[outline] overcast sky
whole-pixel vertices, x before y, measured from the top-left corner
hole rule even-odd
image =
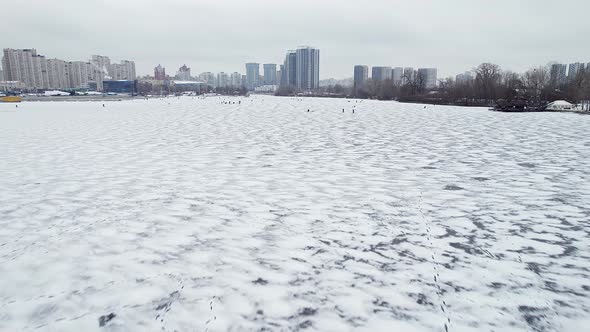
[[[42,0],[17,0],[0,10],[0,48],[35,48],[41,54],[66,60],[88,60],[92,54],[108,55],[113,60],[135,60],[138,74],[153,74],[153,67],[161,63],[171,75],[184,63],[191,67],[193,75],[206,71],[245,72],[244,62],[282,63],[286,50],[302,45],[315,46],[321,50],[320,78],[351,78],[354,64],[424,67],[438,67],[440,77],[451,75],[470,69],[482,62],[494,62],[506,69],[519,71],[554,60],[559,62],[590,61],[590,0],[287,0]]]

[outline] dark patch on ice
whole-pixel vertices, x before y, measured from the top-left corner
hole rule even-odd
[[[454,191],[463,190],[463,188],[453,184],[449,185],[446,185],[444,188],[444,190]]]
[[[318,310],[313,308],[305,307],[299,311],[299,315],[302,316],[311,316],[316,315],[316,314]]]
[[[309,320],[307,320],[303,322],[298,325],[299,328],[302,329],[306,329],[310,327],[312,327],[313,323]]]
[[[264,279],[260,278],[257,279],[251,282],[258,285],[267,285],[268,283],[268,281]]]
[[[527,306],[522,305],[518,307],[518,309],[522,316],[530,327],[535,331],[544,331],[548,329],[547,322],[545,312],[546,309]]]
[[[584,289],[586,291],[590,291],[590,286],[586,285],[582,285],[582,289]]]
[[[430,166],[424,166],[423,169],[427,169],[431,170],[438,169],[436,167]]]
[[[169,311],[174,301],[178,299],[180,295],[179,291],[174,291],[166,298],[161,300],[159,304],[156,306],[155,310],[158,311],[162,310]]]
[[[483,253],[479,248],[475,248],[466,244],[464,244],[456,242],[450,242],[449,245],[454,248],[463,250],[465,252],[471,255],[480,255]]]
[[[471,179],[482,182],[490,180],[488,179],[490,178],[483,177],[474,177]]]
[[[441,239],[441,238],[456,237],[458,233],[454,230],[450,228],[445,228],[445,234],[438,236],[436,236],[436,238]]]
[[[429,299],[422,293],[409,293],[409,296],[414,299],[415,299],[417,304],[425,306],[433,306],[435,305],[431,302],[427,300]]]
[[[116,314],[112,313],[107,314],[109,315],[104,315],[99,317],[98,321],[99,325],[99,327],[103,327],[110,321],[116,317]]]
[[[571,289],[564,288],[560,288],[560,285],[555,282],[549,281],[545,281],[544,283],[544,287],[541,288],[555,293],[568,294],[581,297],[585,297],[585,294],[580,293],[575,291]]]
[[[540,264],[533,262],[528,262],[527,265],[527,269],[534,272],[535,274],[540,275],[542,271],[540,265]]]
[[[481,222],[472,220],[472,223],[479,229],[484,230],[486,229],[483,223]]]
[[[535,168],[536,166],[535,164],[527,162],[523,162],[525,163],[518,163],[518,165],[526,168]]]
[[[495,289],[499,289],[505,287],[506,285],[506,284],[498,282],[493,282],[488,286]]]
[[[569,256],[571,255],[577,251],[577,248],[574,246],[567,246],[563,249],[565,250],[558,256],[561,257]]]

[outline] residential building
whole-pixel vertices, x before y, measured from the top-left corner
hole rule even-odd
[[[392,67],[376,66],[372,68],[372,77],[371,75],[372,80],[377,81],[382,81],[390,79],[392,79]]]
[[[82,61],[74,61],[66,63],[66,74],[68,78],[69,82],[69,87],[75,89],[88,89],[89,74],[90,75],[88,71],[90,67],[90,63]]]
[[[108,56],[96,55],[92,55],[91,62],[93,64],[103,73],[103,78],[109,75],[109,71],[111,67],[111,61],[109,57]]]
[[[2,69],[0,69],[0,81],[4,81],[4,77]],[[1,67],[1,63],[0,65]]]
[[[207,83],[199,81],[186,81],[174,80],[170,82],[170,90],[174,92],[192,92],[201,93],[207,91]]]
[[[213,73],[209,72],[204,72],[199,75],[199,80],[204,83],[205,83],[209,86],[214,87],[215,85],[216,76]]]
[[[575,79],[579,73],[583,72],[585,68],[585,64],[583,63],[577,62],[575,63],[569,64],[568,76],[568,80],[571,81]]]
[[[70,88],[69,78],[66,67],[66,61],[58,59],[47,59],[47,66],[48,74],[49,88],[57,90],[66,89]]]
[[[230,78],[229,74],[222,72],[221,72],[217,74],[217,82],[216,86],[226,88],[224,87],[229,87],[231,82],[230,83]]]
[[[320,54],[320,50],[312,47],[304,46],[306,47],[301,47],[296,50],[296,63],[297,68],[296,73],[296,87],[300,90],[313,90],[319,88],[319,76]]]
[[[189,67],[187,67],[184,63],[184,65],[180,67],[176,75],[176,78],[181,81],[190,81],[191,79],[191,71]]]
[[[567,79],[566,74],[567,66],[564,64],[554,64],[551,66],[550,75],[550,80],[551,84],[555,87],[565,84]]]
[[[230,79],[230,85],[235,88],[240,88],[242,85],[242,76],[240,73],[236,72],[235,72],[231,74]]]
[[[249,90],[253,91],[258,85],[259,87],[259,64],[257,63],[246,63],[246,86]]]
[[[277,85],[277,65],[275,64],[263,64],[264,80],[264,84],[267,85]]]
[[[437,84],[437,69],[435,68],[419,68],[417,73],[420,80],[420,85],[421,83],[422,88],[428,89],[432,89],[436,88]]]
[[[297,83],[296,81],[297,71],[297,55],[295,50],[289,50],[286,55],[284,63],[282,70],[281,81],[281,85],[295,87]]]
[[[159,65],[154,68],[154,76],[155,80],[163,81],[166,80],[166,75],[165,68],[158,64]]]
[[[398,86],[402,84],[402,81],[404,69],[401,67],[396,67],[392,69],[392,75],[393,83]]]
[[[43,88],[43,78],[41,72],[41,59],[37,59],[37,53],[36,49],[13,49],[5,48],[3,51],[3,61],[2,65],[5,78],[6,81],[19,81],[23,83],[27,89],[35,90]]]
[[[464,73],[456,75],[456,83],[465,83],[470,81],[473,80],[473,74],[469,71],[464,72]]]
[[[402,84],[406,84],[414,80],[416,75],[416,73],[412,67],[406,67],[403,69]]]
[[[353,86],[355,92],[365,84],[368,79],[368,66],[364,65],[356,65],[354,68]]]

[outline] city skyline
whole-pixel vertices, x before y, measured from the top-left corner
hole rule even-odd
[[[139,77],[150,73],[158,63],[167,68],[177,68],[185,64],[196,72],[240,72],[246,62],[281,63],[284,50],[300,45],[311,44],[320,48],[324,60],[320,79],[350,77],[350,70],[356,63],[372,63],[389,66],[404,64],[408,66],[439,68],[439,77],[452,76],[473,68],[482,62],[496,63],[503,68],[517,72],[525,71],[531,62],[545,64],[551,61],[574,64],[590,52],[590,45],[579,41],[578,36],[590,33],[585,14],[589,5],[586,1],[567,0],[559,2],[526,0],[517,2],[502,0],[484,6],[477,1],[455,0],[448,2],[433,1],[413,3],[377,0],[361,4],[327,1],[317,2],[306,0],[275,3],[257,0],[248,2],[207,0],[198,2],[175,0],[164,3],[152,1],[62,1],[58,4],[25,0],[12,4],[11,11],[0,12],[0,26],[4,32],[19,25],[19,35],[7,34],[0,35],[0,48],[35,48],[64,60],[85,59],[87,54],[107,54],[116,59],[134,59]],[[562,24],[550,24],[558,13],[565,12],[568,7],[581,9],[568,12],[568,20]],[[19,16],[10,12],[24,13],[32,18],[31,23],[23,24]],[[156,28],[154,23],[167,18],[174,18],[168,25]],[[209,26],[216,26],[213,33],[193,33]],[[132,16],[134,22],[123,29],[117,22],[128,21]],[[499,20],[516,22],[512,25],[498,25]],[[148,35],[150,41],[137,36]],[[229,22],[219,26],[219,21]]]

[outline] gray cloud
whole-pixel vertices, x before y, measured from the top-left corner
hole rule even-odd
[[[46,56],[74,60],[88,59],[92,53],[108,55],[115,60],[128,59],[135,60],[139,74],[151,73],[154,66],[161,62],[170,74],[183,64],[190,66],[195,74],[204,71],[244,71],[244,63],[249,61],[281,63],[286,50],[301,45],[312,45],[321,49],[321,77],[350,77],[354,64],[402,66],[433,66],[439,68],[439,76],[452,75],[471,68],[484,61],[492,61],[517,72],[553,60],[565,62],[590,61],[590,46],[587,41],[590,31],[587,17],[590,9],[590,2],[586,0],[429,0],[415,1],[383,0],[286,0],[278,1],[248,0],[117,0],[67,0],[53,1],[19,0],[10,3],[10,10],[0,10],[0,47],[23,48],[33,47]]]

